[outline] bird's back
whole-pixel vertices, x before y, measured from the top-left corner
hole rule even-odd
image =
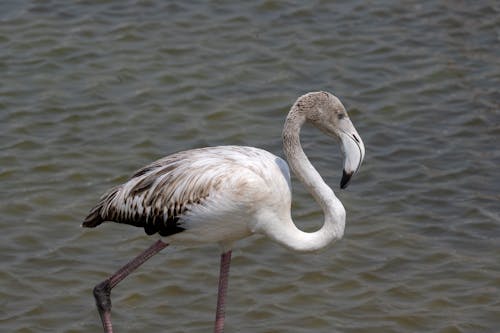
[[[169,236],[194,227],[202,223],[223,223],[229,216],[244,218],[251,213],[252,206],[257,209],[261,201],[269,201],[270,197],[289,206],[290,197],[288,165],[282,159],[264,150],[252,147],[230,146],[220,146],[189,150],[173,154],[156,161],[136,171],[126,183],[115,187],[102,196],[99,202],[91,211],[83,223],[83,227],[95,227],[105,221],[124,223],[143,228],[147,234],[158,233],[163,236]],[[278,194],[285,198],[275,198]]]

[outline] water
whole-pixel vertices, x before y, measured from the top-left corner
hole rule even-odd
[[[302,137],[306,151],[328,183],[335,188],[349,213],[345,238],[330,249],[315,255],[296,255],[259,236],[242,241],[235,250],[228,297],[227,332],[496,332],[500,324],[500,193],[498,138],[500,134],[500,7],[495,1],[455,2],[411,1],[402,3],[350,1],[283,2],[264,0],[243,3],[214,1],[204,3],[148,1],[29,1],[0,3],[0,230],[0,331],[6,332],[101,332],[91,292],[94,285],[153,242],[140,229],[111,224],[87,231],[78,226],[104,190],[121,182],[140,167],[170,152],[207,145],[236,144],[259,146],[281,155],[280,133],[284,117],[292,102],[304,92],[322,89],[336,93],[345,104],[368,149],[364,166],[346,191],[339,192],[340,162],[336,142],[307,127]],[[218,247],[212,244],[200,249],[170,248],[153,259],[113,291],[113,315],[116,332],[206,332],[211,330],[216,298]],[[302,229],[313,230],[321,226],[322,214],[302,186],[295,181],[293,215]]]

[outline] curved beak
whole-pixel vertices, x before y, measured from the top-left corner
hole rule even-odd
[[[365,154],[365,148],[362,140],[349,118],[347,117],[339,121],[339,134],[341,150],[344,158],[343,169],[343,175],[340,184],[341,189],[345,189],[348,185],[351,178],[359,169],[364,158]]]

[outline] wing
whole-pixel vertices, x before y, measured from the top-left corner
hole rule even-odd
[[[144,228],[147,234],[158,233],[163,236],[171,235],[184,230],[180,218],[193,206],[202,205],[210,196],[214,196],[233,179],[236,179],[242,168],[251,168],[255,160],[262,158],[264,151],[245,147],[214,147],[190,150],[170,155],[151,164],[139,170],[125,183],[113,188],[101,197],[100,201],[91,211],[83,223],[83,227],[94,227],[105,221],[111,221],[128,224]],[[266,152],[270,156],[275,156]]]

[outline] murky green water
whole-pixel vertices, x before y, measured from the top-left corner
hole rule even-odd
[[[224,144],[254,145],[281,155],[280,131],[285,114],[298,95],[320,89],[332,91],[343,100],[365,142],[367,154],[362,170],[346,191],[338,192],[349,214],[345,238],[333,247],[316,255],[296,255],[258,236],[241,242],[234,252],[227,313],[227,332],[496,332],[500,326],[500,149],[500,7],[496,1],[314,2],[260,0],[242,3],[217,1],[203,3],[150,1],[38,1],[0,2],[0,331],[5,332],[101,332],[100,324],[91,293],[93,286],[154,241],[137,228],[109,224],[94,230],[81,230],[80,222],[104,190],[125,180],[134,170],[170,152],[201,146]],[[198,249],[168,248],[113,290],[113,316],[116,332],[210,332],[216,300],[218,248],[214,245]],[[336,143],[309,128],[302,137],[307,152],[329,184],[338,189],[341,168]],[[320,210],[301,185],[294,184],[294,217],[305,231],[318,228],[322,220]]]

